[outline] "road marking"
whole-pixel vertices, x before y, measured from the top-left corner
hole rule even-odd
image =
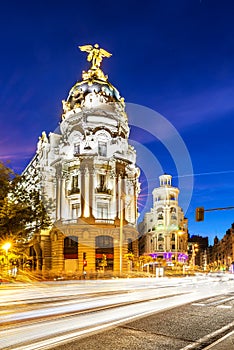
[[[230,309],[233,307],[230,305],[218,305],[217,308]]]
[[[233,335],[234,335],[234,331],[231,331],[231,332],[227,334],[213,343],[209,345],[210,346],[204,348],[203,350],[208,350],[215,346],[227,338]]]
[[[214,337],[228,330],[234,326],[234,321],[227,325],[203,337],[188,345],[181,349],[179,350],[186,350],[195,349],[203,343],[204,343],[210,340]]]
[[[222,298],[222,299],[211,302],[199,303],[194,303],[191,305],[196,306],[207,306],[205,307],[216,306],[218,308],[231,308],[232,306],[219,305],[222,304],[223,304],[234,299],[233,295],[232,297],[230,297]]]
[[[223,299],[210,303],[206,304],[209,306],[214,306],[224,303],[228,301],[230,301],[234,299],[234,296],[230,297],[224,298]]]

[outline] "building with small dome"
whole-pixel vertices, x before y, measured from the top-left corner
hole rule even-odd
[[[172,177],[173,176],[166,174],[159,176],[159,180],[160,186],[154,189],[152,193],[153,195],[153,206],[150,211],[145,214],[143,220],[139,225],[140,241],[139,239],[140,254],[145,255],[149,255],[156,259],[163,259],[170,263],[177,261],[182,263],[187,261],[188,257],[187,252],[188,230],[187,228],[188,224],[187,220],[184,216],[182,208],[178,204],[179,189],[171,185]]]
[[[82,72],[82,79],[75,84],[71,89],[66,100],[62,101],[63,111],[58,132],[52,132],[47,135],[44,131],[38,141],[36,154],[24,172],[28,187],[33,186],[39,190],[45,203],[52,202],[52,210],[49,211],[53,224],[48,230],[41,231],[33,237],[29,245],[29,253],[34,269],[59,273],[72,273],[93,272],[104,269],[116,273],[124,272],[129,268],[128,261],[124,257],[128,252],[138,256],[137,207],[137,201],[139,189],[139,170],[136,166],[136,151],[128,142],[129,132],[128,119],[125,109],[125,104],[118,91],[110,82],[99,66],[103,57],[110,57],[109,53],[98,46],[84,45],[80,49],[88,52],[88,59],[91,63],[90,70]]]

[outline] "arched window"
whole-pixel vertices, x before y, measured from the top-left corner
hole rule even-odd
[[[64,239],[64,259],[77,259],[78,257],[78,237],[74,236],[69,236]]]
[[[161,232],[158,236],[158,241],[164,241],[164,238],[162,233]]]
[[[113,238],[110,236],[104,235],[102,236],[97,236],[95,240],[96,246],[96,266],[97,270],[105,268],[105,270],[113,270],[114,253]]]
[[[132,239],[130,238],[128,238],[127,242],[128,240],[128,253],[129,253],[133,252],[133,248]]]

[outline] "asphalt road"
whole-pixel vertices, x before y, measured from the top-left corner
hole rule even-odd
[[[233,337],[228,335],[234,330],[234,279],[227,276],[220,278],[200,276],[194,278],[170,279],[122,279],[118,280],[48,283],[25,285],[6,286],[1,288],[0,299],[0,350],[40,350],[44,349],[65,350],[92,350],[96,348],[102,350],[134,349],[185,350],[193,349],[230,350]]]
[[[225,294],[225,289],[223,296],[209,298],[165,311],[152,314],[152,315],[98,334],[76,340],[64,345],[52,348],[55,350],[91,350],[95,349],[106,350],[180,350],[197,349],[226,350],[230,350],[234,349],[234,334],[229,336],[230,332],[234,330],[234,292]],[[217,343],[217,340],[227,335],[222,341]]]

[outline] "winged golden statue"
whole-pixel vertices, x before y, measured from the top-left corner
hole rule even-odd
[[[112,54],[101,48],[100,49],[98,44],[93,45],[95,46],[89,45],[78,46],[80,47],[78,48],[82,51],[88,52],[87,61],[91,62],[92,60],[92,64],[91,69],[94,70],[99,69],[100,67],[100,65],[104,57],[108,57],[108,58],[112,56]]]

